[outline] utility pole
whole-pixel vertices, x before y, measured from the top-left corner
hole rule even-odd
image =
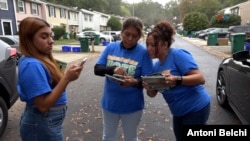
[[[132,12],[134,18],[134,3],[133,1]]]

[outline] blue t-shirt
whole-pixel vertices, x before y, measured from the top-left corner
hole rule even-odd
[[[182,116],[190,112],[195,112],[200,110],[209,103],[211,98],[210,94],[206,91],[204,85],[187,86],[185,85],[180,85],[161,91],[165,100],[168,104],[173,115],[176,116]],[[164,63],[160,63],[159,60],[154,61],[154,73],[159,72],[161,72],[165,70],[170,70],[172,75],[177,76],[185,76],[189,71],[193,70],[198,69],[198,67],[194,59],[190,53],[185,50],[177,48],[170,48],[169,52],[166,58],[165,59]]]
[[[30,57],[23,57],[19,60],[18,67],[18,78],[17,87],[19,95],[21,100],[26,102],[29,105],[34,105],[34,103],[33,98],[34,98],[41,95],[50,93],[54,87],[52,84],[50,75],[49,73],[42,63],[38,60],[34,58]],[[63,105],[67,103],[67,98],[65,90],[54,106]]]
[[[133,49],[126,49],[121,46],[121,42],[113,42],[108,45],[105,49],[97,62],[97,64],[105,66],[120,66],[124,68],[129,75],[135,78],[138,78],[143,75],[147,75],[152,73],[152,60],[147,52],[146,47],[138,43]],[[113,81],[106,77],[105,81],[103,94],[101,104],[104,109],[114,113],[121,114],[128,114],[140,110],[144,109],[144,103],[143,88],[132,87],[122,88],[118,83]]]

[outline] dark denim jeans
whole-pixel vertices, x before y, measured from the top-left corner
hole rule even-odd
[[[33,106],[26,106],[26,107],[21,117],[20,124],[20,134],[23,141],[63,141],[64,139],[62,129],[62,124],[64,120],[67,108],[66,106],[61,108],[56,109],[52,109],[45,113],[41,113],[38,109]]]
[[[174,132],[176,139],[176,141],[183,141],[182,133],[182,129],[183,125],[205,125],[209,117],[210,111],[210,103],[209,103],[202,109],[196,112],[186,114],[186,115],[179,117],[173,117],[173,124]]]

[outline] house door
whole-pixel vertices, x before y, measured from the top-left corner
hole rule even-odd
[[[2,25],[3,29],[2,27],[3,31],[3,35],[12,35],[12,30],[11,21],[2,21]]]

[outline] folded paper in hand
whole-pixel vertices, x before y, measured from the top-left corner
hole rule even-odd
[[[112,76],[112,75],[105,74],[106,78],[107,77],[111,80],[121,83],[121,82],[125,82],[124,77],[119,76],[115,75]]]
[[[170,70],[165,70],[165,71],[157,73],[152,74],[147,76],[142,76],[142,80],[145,82],[146,82],[150,89],[154,89],[159,90],[169,89],[169,87],[164,85],[166,80],[166,77],[163,76],[163,74],[165,75],[170,74]]]

